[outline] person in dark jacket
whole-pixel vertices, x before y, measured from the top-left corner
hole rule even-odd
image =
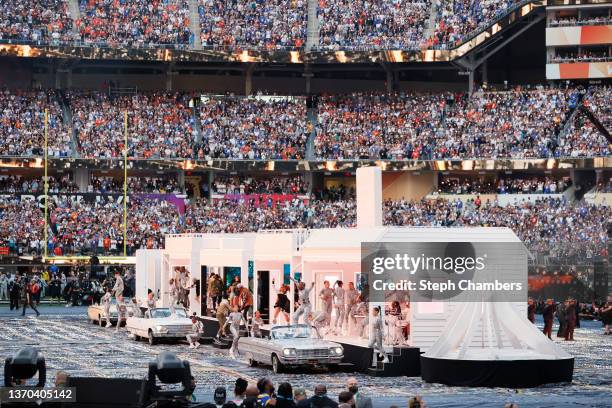
[[[574,330],[576,325],[577,315],[576,316],[577,303],[575,299],[569,299],[566,303],[566,311],[565,309],[566,318],[565,341],[573,341]]]
[[[18,276],[16,276],[13,281],[9,283],[9,290],[10,310],[19,310],[19,299],[21,295],[21,278]]]
[[[34,304],[34,296],[37,291],[41,289],[35,287],[37,284],[33,281],[30,282],[28,282],[24,285],[22,298],[23,300],[23,305],[22,316],[25,316],[26,308],[29,305],[31,309],[35,311],[37,316],[41,315]]]
[[[291,384],[286,382],[279,384],[277,392],[276,401],[276,408],[296,408],[296,404],[293,398],[293,390]]]
[[[565,302],[560,302],[557,308],[556,314],[559,322],[559,326],[557,334],[557,337],[565,337],[566,327],[567,323],[566,316],[566,306]]]
[[[547,299],[546,304],[543,310],[544,326],[543,333],[551,339],[552,328],[554,317],[555,311],[555,307],[552,299]]]
[[[531,321],[534,325],[535,323],[535,317],[536,307],[535,303],[532,298],[529,298],[528,301],[528,306],[527,313],[529,321]]]
[[[328,397],[327,396],[327,390],[325,385],[320,384],[315,386],[314,390],[314,394],[309,400],[309,407],[324,408],[338,408],[338,403]]]

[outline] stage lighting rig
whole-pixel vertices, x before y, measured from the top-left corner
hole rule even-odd
[[[46,370],[45,359],[38,351],[31,347],[20,349],[13,357],[5,358],[4,375],[4,383],[5,387],[12,387],[24,385],[20,382],[33,378],[38,371],[38,382],[36,387],[44,387],[46,380]]]
[[[189,362],[186,360],[181,360],[174,354],[170,352],[161,352],[155,360],[149,363],[148,382],[149,396],[151,402],[158,402],[158,406],[164,403],[173,405],[182,401],[186,401],[193,391],[191,371]],[[156,383],[157,378],[160,383],[169,385],[174,384],[182,384],[182,389],[178,390],[161,390]]]

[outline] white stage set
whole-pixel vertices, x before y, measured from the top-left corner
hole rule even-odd
[[[290,277],[315,286],[309,297],[315,311],[323,308],[318,295],[326,280],[332,284],[340,279],[347,290],[349,281],[359,287],[368,271],[361,271],[361,242],[521,242],[508,228],[446,228],[386,227],[382,225],[382,175],[379,167],[365,167],[357,170],[357,227],[307,230],[274,230],[233,234],[192,234],[166,235],[165,250],[137,250],[136,286],[138,298],[145,298],[148,288],[161,295],[157,305],[169,306],[168,283],[176,267],[186,267],[196,287],[189,292],[190,312],[205,318],[206,336],[213,337],[219,325],[209,312],[211,301],[206,298],[208,280],[212,272],[220,275],[227,285],[236,275],[253,295],[254,310],[260,310],[269,324],[276,297],[272,282],[277,289],[281,283],[289,284]],[[457,385],[512,386],[533,386],[548,382],[571,380],[573,359],[548,340],[527,319],[526,300],[514,303],[479,303],[423,302],[400,305],[401,313],[386,315],[385,346],[390,361],[372,364],[373,351],[368,346],[368,339],[359,336],[359,324],[366,317],[357,314],[339,336],[330,334],[325,337],[342,343],[345,349],[345,361],[354,364],[356,370],[378,375],[422,376],[427,381]],[[499,362],[520,362],[505,370],[524,369],[520,361],[530,361],[529,369],[538,371],[526,382],[497,375],[496,367],[502,367]],[[527,263],[528,251],[510,255],[516,259],[516,267],[527,284]],[[448,363],[460,363],[459,372],[470,362],[476,362],[473,372],[457,377],[457,370],[450,374],[440,372],[449,369]],[[563,369],[563,375],[555,375],[550,369],[536,370],[535,365],[550,367],[546,362],[557,363],[553,371]],[[288,294],[293,319],[294,290],[292,286]],[[369,304],[370,322],[374,305]],[[382,310],[391,308],[388,304]]]

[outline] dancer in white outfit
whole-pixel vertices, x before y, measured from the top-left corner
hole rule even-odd
[[[235,359],[238,357],[238,351],[237,347],[240,336],[240,328],[242,321],[248,327],[248,323],[244,318],[243,314],[239,312],[238,306],[234,306],[231,313],[229,314],[228,319],[225,325],[230,325],[230,331],[233,337],[232,344],[230,351],[230,356]]]
[[[349,319],[352,315],[353,311],[353,307],[358,303],[359,299],[359,293],[355,287],[353,282],[348,282],[348,289],[345,290],[345,299],[346,303],[345,312],[345,330],[348,330],[349,324]]]
[[[8,299],[8,282],[9,280],[6,274],[2,273],[1,275],[0,273],[0,300],[4,300]]]
[[[378,360],[378,354],[382,354],[384,357],[383,361],[387,362],[388,359],[384,350],[383,343],[384,323],[383,319],[381,315],[380,307],[375,307],[373,311],[372,336],[367,347],[374,348],[373,361],[374,366]]]
[[[122,296],[124,289],[124,283],[119,271],[116,271],[114,275],[115,277],[115,283],[112,289],[112,292],[115,297],[118,298]]]
[[[107,288],[105,293],[101,299],[101,304],[103,305],[105,318],[106,319],[106,323],[105,327],[110,328],[111,326],[110,315],[110,311],[111,301],[112,295],[109,289]]]
[[[299,318],[303,315],[304,316],[303,320],[304,324],[308,322],[308,316],[310,316],[312,309],[310,298],[310,294],[314,287],[314,282],[312,282],[310,288],[306,288],[306,284],[303,282],[299,282],[292,278],[290,279],[297,284],[298,288],[298,300],[300,304],[298,308],[295,312],[293,319],[293,323],[296,324],[299,322]]]
[[[341,334],[346,311],[345,310],[345,291],[343,288],[343,282],[339,279],[334,285],[334,306],[335,314],[334,321],[332,325],[332,331],[337,334],[339,331]]]
[[[186,338],[189,343],[189,348],[197,349],[200,345],[199,341],[198,341],[203,330],[203,323],[198,320],[196,316],[191,316],[192,326],[192,333],[186,335]]]
[[[175,309],[178,304],[179,300],[179,291],[175,283],[175,281],[172,277],[169,282],[169,291],[166,293],[170,295],[170,307],[169,305],[170,310],[173,315],[175,314]]]
[[[326,326],[331,324],[331,318],[333,298],[334,291],[330,287],[330,282],[326,280],[324,282],[324,288],[319,292],[319,296],[322,301],[323,305],[323,310],[326,314],[326,318],[325,322]]]
[[[127,306],[125,305],[123,296],[120,296],[116,298],[117,304],[117,313],[118,317],[117,318],[116,330],[118,333],[122,321],[126,320],[127,314]]]

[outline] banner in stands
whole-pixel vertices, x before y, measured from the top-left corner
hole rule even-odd
[[[546,64],[546,77],[548,80],[563,79],[585,79],[608,78],[612,78],[612,62],[586,62],[582,63],[579,62],[575,63]]]
[[[597,25],[595,26],[556,27],[550,27],[546,29],[546,45],[549,46],[586,45],[612,44],[612,25]]]
[[[307,203],[309,199],[309,197],[305,195],[287,194],[213,194],[212,197],[213,201],[220,201],[222,200],[239,202],[237,201],[248,202],[253,200],[255,207],[263,206],[267,206],[269,207],[278,203],[282,203],[293,200],[297,198]]]

